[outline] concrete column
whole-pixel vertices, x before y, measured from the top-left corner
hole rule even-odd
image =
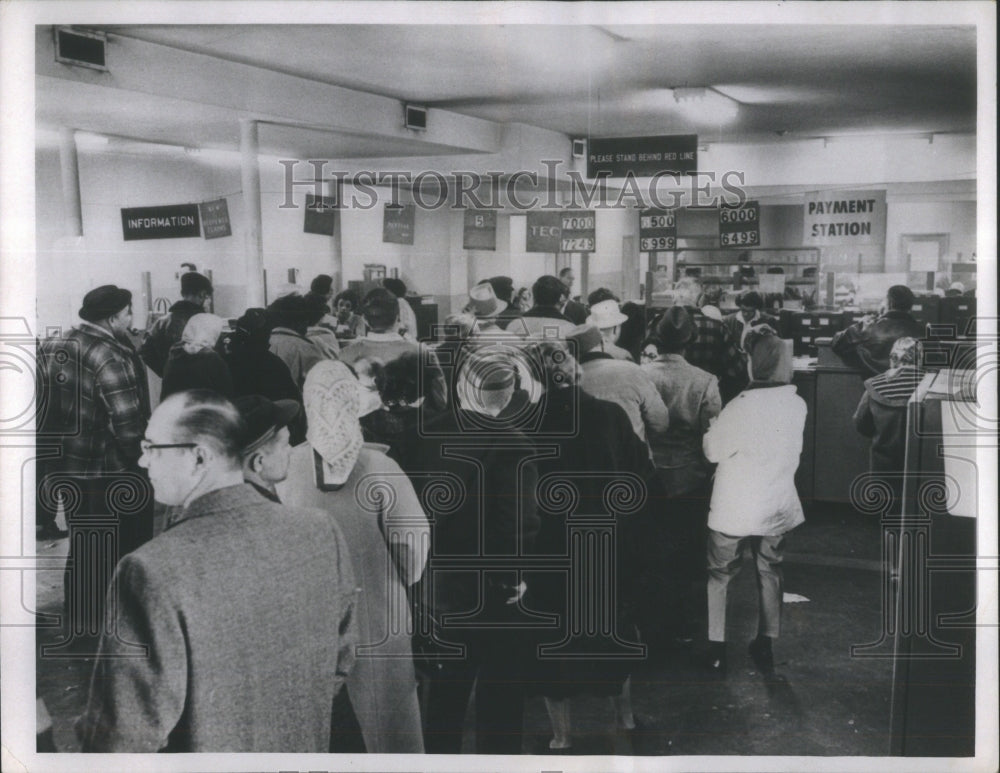
[[[60,132],[60,143],[59,150],[64,209],[68,236],[79,237],[83,235],[82,216],[77,149],[75,139],[75,130],[64,126]]]
[[[240,125],[241,178],[246,221],[245,250],[246,306],[251,307],[263,306],[265,302],[261,205],[261,187],[258,154],[258,126],[257,121],[241,118]]]

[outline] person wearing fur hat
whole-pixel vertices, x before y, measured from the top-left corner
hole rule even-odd
[[[754,556],[759,599],[757,633],[749,648],[750,657],[765,677],[774,676],[772,644],[779,634],[783,590],[781,565],[785,534],[805,520],[794,480],[803,444],[806,405],[792,384],[791,343],[782,340],[767,325],[750,332],[746,338],[751,384],[725,407],[704,437],[703,446],[706,458],[717,465],[708,521],[708,644],[707,667],[715,674],[724,675],[727,667],[726,644],[726,603],[728,586],[740,571],[744,552]]]

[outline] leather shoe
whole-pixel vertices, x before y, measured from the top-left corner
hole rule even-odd
[[[774,664],[772,648],[772,641],[770,637],[762,636],[758,636],[749,644],[748,651],[754,663],[762,674],[766,677],[770,677],[774,675]]]

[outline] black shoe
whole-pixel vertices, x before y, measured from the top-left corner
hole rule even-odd
[[[774,675],[774,664],[772,648],[772,638],[764,636],[759,636],[749,644],[748,651],[754,663],[762,674],[766,677],[770,677]]]
[[[703,666],[709,675],[715,676],[720,678],[726,676],[727,668],[725,642],[708,641],[708,648],[703,662]]]
[[[68,535],[68,531],[59,528],[53,524],[51,525],[47,525],[36,530],[36,539],[41,540],[52,540],[66,538]]]

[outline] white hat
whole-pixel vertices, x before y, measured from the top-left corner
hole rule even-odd
[[[608,329],[622,324],[628,320],[627,316],[621,313],[618,303],[614,299],[609,299],[593,305],[590,309],[590,314],[586,320],[587,324],[592,324],[601,329]]]
[[[495,317],[508,308],[508,303],[498,299],[492,286],[489,282],[483,282],[473,287],[470,291],[470,309],[477,319],[487,319]]]
[[[953,281],[948,289],[951,290],[956,290],[964,294],[966,288],[962,282],[958,281]]]

